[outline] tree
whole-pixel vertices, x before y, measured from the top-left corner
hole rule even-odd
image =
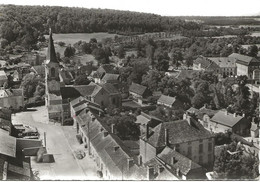
[[[64,51],[64,56],[69,58],[73,56],[74,56],[76,51],[74,47],[70,47],[72,46],[70,45],[67,47],[66,48]]]
[[[142,79],[142,83],[141,84],[148,87],[150,89],[148,90],[155,91],[158,89],[158,84],[160,81],[162,77],[162,74],[159,72],[155,70],[150,70],[148,74],[144,75],[143,75]]]
[[[257,57],[258,53],[258,47],[255,45],[253,45],[249,47],[248,50],[248,55],[253,57]]]
[[[105,49],[99,48],[97,48],[93,50],[92,53],[92,54],[99,63],[104,64],[108,64],[109,62],[109,57],[104,50]]]
[[[163,71],[166,72],[169,68],[169,61],[165,59],[162,59],[158,60],[159,61],[155,64],[155,68],[159,71]]]
[[[120,45],[117,51],[118,56],[121,60],[122,59],[124,58],[126,53],[125,52],[124,47],[121,45]]]
[[[23,89],[24,95],[25,97],[29,98],[34,96],[34,92],[36,91],[36,87],[43,84],[44,86],[44,80],[38,76],[37,76],[34,74],[26,74],[23,79],[21,83],[21,86],[19,86]]]
[[[87,75],[83,74],[85,75],[80,75],[76,77],[74,84],[75,85],[88,85],[90,82],[90,80],[89,80]]]

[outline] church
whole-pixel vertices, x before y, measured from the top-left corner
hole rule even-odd
[[[102,110],[109,107],[113,107],[120,108],[121,106],[121,95],[119,91],[110,83],[97,84],[92,82],[88,85],[76,85],[78,86],[70,85],[66,85],[61,74],[61,67],[58,60],[57,60],[51,31],[50,29],[48,47],[46,60],[44,66],[45,64],[45,88],[46,86],[45,93],[45,104],[47,108],[49,121],[54,122],[58,122],[63,125],[65,120],[71,117],[70,105],[70,101],[71,101],[81,96],[87,99],[88,101],[99,105]]]

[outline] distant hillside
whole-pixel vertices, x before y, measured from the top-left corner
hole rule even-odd
[[[259,21],[260,16],[238,16],[234,17],[234,16],[229,17],[225,16],[211,16],[213,17],[205,16],[185,16],[181,17],[176,17],[183,20],[194,21],[198,21],[204,24],[209,25],[217,25],[221,26],[234,25],[260,25],[260,19]]]
[[[47,33],[50,26],[54,33],[80,33],[101,32],[105,32],[125,34],[132,34],[150,32],[157,32],[164,31],[179,32],[183,30],[195,30],[200,29],[200,25],[193,22],[187,22],[178,18],[169,17],[165,17],[153,14],[141,13],[126,11],[122,11],[103,9],[95,9],[77,8],[61,7],[39,6],[25,6],[3,5],[0,7],[1,15],[0,19],[1,27],[1,36],[11,42],[21,38],[29,32],[31,34]],[[37,30],[38,32],[33,31],[29,29]]]

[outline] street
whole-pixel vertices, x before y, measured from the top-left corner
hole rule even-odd
[[[12,124],[24,124],[35,127],[37,128],[40,134],[40,139],[44,140],[43,139],[45,131],[46,133],[46,143],[47,153],[54,155],[55,163],[37,163],[35,157],[31,157],[32,171],[38,171],[39,173],[38,177],[42,180],[94,180],[98,179],[96,165],[92,159],[88,156],[87,151],[83,146],[78,143],[75,136],[76,132],[73,126],[64,126],[56,125],[48,123],[47,113],[46,106],[41,107],[33,108],[29,111],[18,113],[12,115]],[[76,158],[74,153],[78,149],[85,150],[86,156],[80,160]]]

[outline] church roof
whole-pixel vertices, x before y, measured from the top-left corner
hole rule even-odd
[[[45,58],[49,61],[47,62],[53,62],[58,63],[58,59],[57,61],[54,45],[53,43],[52,32],[50,28],[49,37],[49,41],[47,54],[47,58]]]

